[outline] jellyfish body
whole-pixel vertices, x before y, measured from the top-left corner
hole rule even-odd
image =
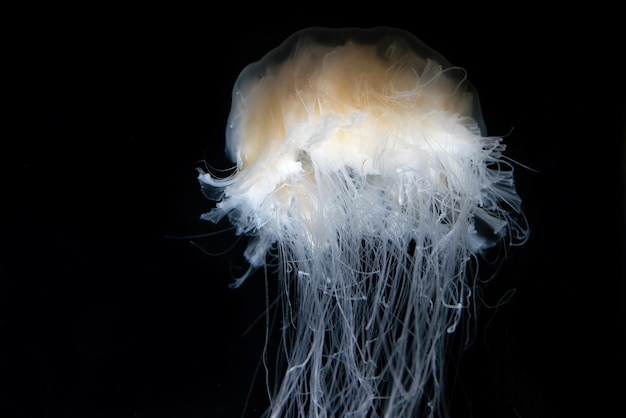
[[[219,202],[202,218],[215,222],[227,216],[239,234],[252,236],[245,255],[253,271],[271,261],[277,264],[282,311],[281,376],[271,393],[267,417],[383,417],[444,416],[445,344],[470,306],[475,278],[469,271],[477,256],[492,246],[522,242],[528,231],[523,222],[510,164],[504,161],[502,138],[486,136],[476,94],[463,72],[406,32],[389,28],[359,29],[312,29],[297,32],[263,59],[246,67],[235,84],[226,134],[226,153],[237,164],[234,174],[225,178],[201,171],[199,180]],[[247,273],[233,284],[237,287],[248,277]]]

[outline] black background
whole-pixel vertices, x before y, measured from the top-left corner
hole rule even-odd
[[[0,275],[0,417],[240,417],[263,346],[264,320],[257,321],[265,306],[263,275],[256,275],[236,291],[227,287],[242,265],[242,246],[228,231],[196,241],[209,251],[233,250],[221,256],[207,256],[185,239],[167,238],[218,231],[228,225],[210,225],[198,219],[212,204],[202,196],[194,170],[202,160],[225,169],[224,132],[233,82],[245,65],[262,57],[296,30],[311,26],[395,26],[409,31],[454,63],[465,68],[479,93],[489,134],[506,136],[507,155],[532,169],[517,167],[517,185],[532,232],[527,245],[513,249],[494,281],[485,290],[486,303],[494,305],[508,294],[510,300],[496,309],[483,309],[473,344],[456,357],[461,360],[451,400],[456,417],[517,417],[606,416],[624,394],[624,75],[617,63],[625,48],[609,18],[578,13],[569,16],[493,9],[493,14],[472,14],[470,9],[413,12],[412,24],[397,23],[398,11],[372,13],[378,20],[351,19],[295,21],[311,4],[290,10],[282,23],[269,23],[250,10],[179,10],[102,12],[69,10],[27,15],[6,40],[17,56],[4,64],[18,70],[8,82],[19,91],[11,106],[19,128],[4,139],[20,146],[19,180],[11,171],[3,212],[5,247]],[[244,416],[257,417],[264,406],[261,372]],[[7,151],[7,166],[14,167],[15,153]],[[243,13],[257,21],[243,24]]]

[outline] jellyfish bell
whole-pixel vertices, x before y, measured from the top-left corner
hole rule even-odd
[[[278,261],[283,310],[282,376],[272,389],[267,416],[443,416],[445,335],[455,331],[462,315],[472,301],[473,277],[468,268],[478,255],[498,244],[519,244],[528,236],[513,179],[513,168],[504,156],[502,138],[487,136],[477,95],[462,68],[455,67],[408,32],[383,27],[370,29],[311,28],[297,32],[277,48],[243,70],[235,83],[226,131],[226,154],[237,165],[234,174],[224,178],[201,170],[199,180],[218,202],[202,219],[217,222],[226,216],[240,234],[253,237],[244,255],[252,268],[233,284],[239,287],[254,269],[266,264],[270,256]]]

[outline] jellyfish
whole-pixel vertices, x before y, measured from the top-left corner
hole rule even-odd
[[[273,265],[272,280],[277,280],[281,339],[275,353],[278,375],[273,384],[268,378],[268,417],[446,417],[446,351],[451,334],[455,333],[474,304],[479,259],[494,249],[523,243],[529,232],[514,181],[512,160],[504,156],[505,146],[501,137],[487,136],[475,88],[468,82],[465,69],[454,66],[407,31],[386,27],[364,28],[309,28],[297,32],[258,61],[245,67],[235,82],[226,130],[226,154],[235,165],[231,175],[199,169],[199,180],[207,196],[217,203],[202,219],[216,223],[226,218],[239,235],[250,237],[244,253],[249,269],[231,284],[240,287],[256,270]]]

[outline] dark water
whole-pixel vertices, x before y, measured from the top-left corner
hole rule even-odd
[[[2,207],[4,248],[0,270],[0,417],[231,417],[244,416],[257,417],[265,406],[262,369],[257,369],[264,338],[263,311],[266,303],[263,274],[254,275],[240,290],[228,289],[231,277],[244,267],[241,243],[228,232],[196,240],[207,251],[219,252],[235,245],[226,255],[207,256],[185,239],[166,238],[217,231],[228,225],[208,225],[198,218],[211,207],[197,185],[195,168],[201,159],[221,169],[229,166],[222,153],[232,84],[244,65],[261,57],[296,30],[311,25],[351,26],[361,22],[266,25],[217,27],[220,14],[206,19],[194,14],[162,12],[152,17],[140,14],[105,17],[99,14],[44,16],[27,21],[16,34],[19,58],[13,61],[19,71],[18,128],[5,142],[21,144],[22,166],[11,172]],[[485,17],[455,22],[455,30],[442,30],[437,21],[401,26],[465,69],[481,96],[486,123],[492,135],[507,135],[508,155],[533,169],[517,168],[517,184],[532,231],[528,244],[512,250],[497,276],[484,290],[485,302],[491,306],[508,297],[508,302],[496,309],[482,309],[468,349],[453,345],[451,364],[459,364],[451,379],[451,408],[458,417],[562,417],[579,411],[605,417],[623,391],[624,338],[624,88],[610,61],[613,38],[593,39],[569,26],[555,32],[546,20],[529,25],[505,21],[495,33]],[[15,153],[7,152],[10,168],[17,159]]]

